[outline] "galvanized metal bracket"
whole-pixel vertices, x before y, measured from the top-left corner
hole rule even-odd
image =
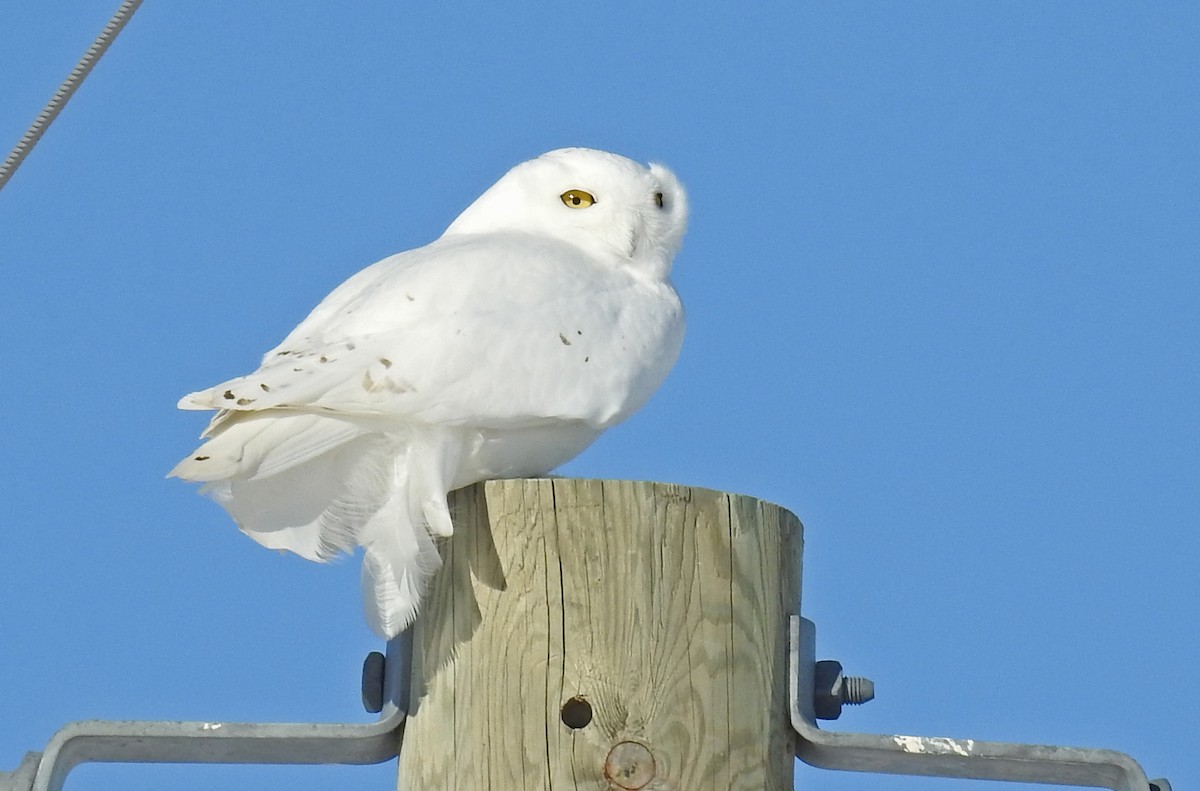
[[[0,772],[0,791],[60,791],[69,772],[82,762],[301,764],[344,764],[361,765],[385,762],[397,755],[407,712],[411,658],[411,641],[406,633],[389,642],[384,666],[381,717],[374,723],[353,724],[131,721],[84,721],[69,723],[53,736],[43,753],[29,752],[14,772]]]
[[[980,741],[968,739],[898,735],[878,735],[824,731],[817,726],[813,703],[816,628],[812,621],[792,615],[789,626],[789,690],[791,723],[797,735],[796,754],[805,763],[822,768],[866,772],[1095,787],[1124,791],[1172,791],[1167,780],[1149,781],[1140,765],[1132,757],[1116,751]]]
[[[398,754],[409,698],[411,642],[406,634],[389,643],[381,674],[377,656],[367,660],[363,698],[369,709],[381,708],[380,720],[367,724],[99,721],[71,722],[56,733],[42,753],[28,753],[14,772],[0,772],[0,791],[60,791],[70,770],[85,762],[315,764],[371,764],[389,760]],[[1120,791],[1172,791],[1167,780],[1148,780],[1140,765],[1128,755],[1116,751],[992,742],[955,738],[845,733],[819,729],[814,708],[815,624],[795,615],[789,622],[789,690],[791,723],[797,735],[795,755],[808,764],[823,768],[868,772],[1097,787]],[[370,688],[381,680],[383,689]]]

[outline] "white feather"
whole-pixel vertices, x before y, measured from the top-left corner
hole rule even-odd
[[[364,596],[368,622],[387,638],[410,624],[430,576],[441,562],[433,539],[454,530],[445,495],[455,488],[489,477],[540,474],[572,458],[604,430],[637,410],[661,383],[677,356],[684,330],[683,308],[668,280],[670,264],[686,226],[686,198],[675,177],[659,165],[648,168],[605,152],[567,148],[517,166],[462,213],[441,238],[429,245],[383,259],[340,285],[249,374],[188,395],[178,404],[185,409],[218,409],[201,446],[170,473],[202,483],[257,542],[320,561],[362,545]],[[594,204],[575,210],[559,196],[578,189],[594,195]]]

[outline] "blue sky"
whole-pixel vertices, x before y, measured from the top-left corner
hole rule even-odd
[[[1191,681],[1199,641],[1200,407],[1200,6],[1187,3],[1036,2],[491,4],[147,2],[0,198],[0,375],[8,409],[0,434],[0,513],[6,561],[0,573],[0,771],[70,720],[93,718],[368,721],[358,702],[358,662],[378,645],[360,618],[356,561],[324,567],[265,551],[240,534],[219,508],[163,474],[192,447],[203,418],[173,409],[180,394],[246,371],[341,279],[384,255],[428,242],[508,167],[552,148],[582,144],[670,165],[689,188],[694,215],[674,276],[689,312],[689,333],[676,370],[649,407],[560,471],[574,476],[663,480],[752,494],[787,506],[807,524],[803,612],[818,623],[820,653],[876,680],[879,699],[839,720],[838,729],[1119,748],[1182,788],[1200,785],[1200,692]],[[118,3],[58,0],[0,6],[0,147],[14,143]],[[372,768],[82,767],[67,788],[391,788],[392,764]],[[800,770],[797,787],[843,790],[961,788],[968,783]]]

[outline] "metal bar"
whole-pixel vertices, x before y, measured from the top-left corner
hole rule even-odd
[[[1125,753],[1105,750],[1005,743],[935,737],[827,732],[817,727],[812,705],[813,671],[815,664],[815,625],[809,620],[792,615],[789,626],[789,672],[791,720],[797,735],[796,755],[804,762],[822,768],[867,772],[1096,787],[1120,791],[1168,791],[1170,785],[1151,785],[1140,765]]]
[[[0,791],[60,791],[69,771],[83,762],[103,762],[311,764],[372,764],[389,760],[397,755],[407,712],[411,641],[406,633],[389,642],[385,667],[384,704],[379,721],[366,724],[264,723],[136,721],[85,721],[70,723],[58,731],[41,754],[29,753],[14,773],[0,773]]]

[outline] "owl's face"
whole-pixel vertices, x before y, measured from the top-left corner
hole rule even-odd
[[[661,165],[644,166],[621,156],[591,149],[571,148],[553,151],[515,167],[472,204],[447,229],[446,235],[476,233],[519,232],[548,236],[572,243],[594,254],[626,260],[658,276],[665,277],[686,229],[687,211],[686,194],[673,174]]]

